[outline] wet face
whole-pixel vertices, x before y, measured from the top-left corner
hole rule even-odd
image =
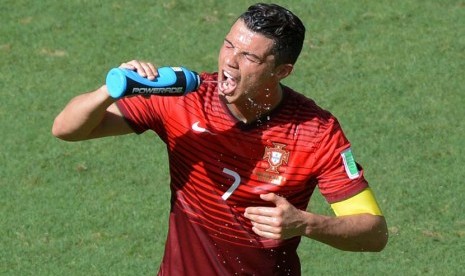
[[[231,28],[224,41],[219,54],[219,81],[225,81],[219,83],[218,87],[219,95],[225,99],[227,103],[239,105],[252,101],[259,102],[261,98],[268,97],[270,93],[274,93],[278,87],[280,79],[278,69],[275,65],[275,57],[272,53],[274,41],[260,34],[254,32],[248,29],[242,20],[238,20]]]

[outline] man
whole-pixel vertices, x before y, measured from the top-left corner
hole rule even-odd
[[[354,161],[349,142],[344,135],[338,122],[330,113],[320,108],[311,100],[281,84],[281,80],[290,75],[303,45],[305,29],[299,18],[289,11],[279,6],[270,4],[257,4],[250,7],[233,25],[225,38],[219,54],[217,74],[201,73],[202,83],[198,90],[183,97],[133,96],[116,101],[110,97],[105,84],[95,91],[75,97],[55,119],[52,132],[61,139],[74,141],[153,130],[166,143],[169,156],[172,194],[168,236],[159,275],[300,275],[300,262],[296,250],[302,235],[342,250],[355,251],[381,251],[387,243],[386,224],[360,167]],[[334,210],[337,217],[324,216],[305,211],[316,185]],[[153,79],[157,76],[157,70],[152,64],[133,60],[120,66],[137,71],[142,76]]]

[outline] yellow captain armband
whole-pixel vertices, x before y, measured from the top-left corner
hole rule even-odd
[[[371,189],[367,188],[361,192],[354,196],[342,201],[331,204],[331,207],[337,216],[341,216],[359,214],[366,213],[383,216]]]

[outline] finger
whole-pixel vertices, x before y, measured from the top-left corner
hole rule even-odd
[[[276,194],[274,193],[268,193],[266,194],[260,194],[260,198],[265,201],[273,201],[273,199],[275,199]]]
[[[134,65],[128,62],[124,63],[122,63],[119,67],[119,68],[123,68],[131,70],[135,70],[137,68]]]
[[[281,229],[280,227],[276,227],[271,225],[254,222],[252,222],[253,227],[262,232],[266,232],[275,234],[279,234]]]
[[[248,213],[244,215],[247,218],[253,223],[265,225],[269,225],[270,226],[275,227],[280,225],[282,221],[281,217],[275,216],[268,216],[253,214]]]
[[[152,80],[153,79],[154,79],[158,76],[158,72],[156,67],[155,65],[151,63],[147,63],[148,68],[150,73],[148,74],[148,78]]]
[[[274,233],[266,231],[263,231],[256,227],[252,227],[253,232],[258,235],[265,238],[273,239],[277,240],[281,239],[281,235],[279,234]]]
[[[120,64],[120,68],[123,68],[135,71],[140,75],[143,77],[146,77],[147,75],[145,71],[144,67],[141,62],[140,62],[136,60],[134,60]]]
[[[143,77],[147,77],[149,72],[151,71],[150,68],[151,67],[147,65],[147,63],[136,60],[131,60],[131,61],[124,63],[120,65],[120,68],[124,68],[136,71],[139,75]]]
[[[287,203],[287,200],[283,197],[279,196],[274,193],[269,193],[267,194],[261,194],[260,197],[262,200],[274,203],[277,206],[281,204],[283,204]]]
[[[148,63],[143,62],[141,65],[145,73],[145,75],[148,79],[152,80],[156,77],[158,73],[155,67],[152,63]]]
[[[274,207],[247,207],[245,211],[245,216],[250,215],[269,216],[269,217],[277,215],[276,214],[276,208]]]
[[[147,77],[147,73],[146,68],[148,68],[144,63],[140,62],[135,62],[137,63],[134,63],[135,68],[136,66],[136,72],[143,77]]]

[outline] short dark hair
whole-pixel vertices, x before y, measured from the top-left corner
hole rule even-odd
[[[251,6],[239,17],[250,30],[263,35],[274,40],[275,44],[273,50],[276,57],[276,65],[289,63],[294,65],[302,49],[305,36],[305,28],[302,22],[297,16],[287,9],[275,4],[258,3]]]

